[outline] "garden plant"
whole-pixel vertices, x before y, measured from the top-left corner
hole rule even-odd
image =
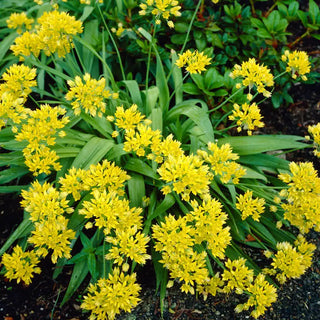
[[[257,319],[277,300],[277,292],[288,279],[301,277],[311,265],[315,245],[305,239],[310,230],[320,231],[320,179],[311,162],[290,162],[280,155],[306,148],[314,148],[315,160],[320,154],[320,124],[308,126],[309,136],[263,135],[263,105],[271,102],[275,112],[293,102],[289,88],[300,82],[315,83],[320,79],[316,69],[320,61],[295,47],[305,36],[320,39],[320,9],[313,0],[303,9],[298,1],[160,0],[27,0],[11,1],[3,0],[0,4],[0,77],[0,166],[0,193],[19,193],[24,213],[22,221],[0,249],[2,277],[29,285],[41,272],[40,261],[49,256],[56,267],[51,277],[56,278],[72,265],[72,273],[60,303],[65,304],[84,282],[88,286],[83,292],[81,307],[90,319],[116,319],[121,312],[130,312],[140,301],[141,286],[136,279],[148,260],[155,273],[154,285],[159,291],[162,312],[166,291],[174,286],[205,301],[208,295],[233,292],[247,297],[244,303],[237,305],[236,312],[248,312]],[[300,25],[301,34],[294,36],[288,31],[289,25]]]

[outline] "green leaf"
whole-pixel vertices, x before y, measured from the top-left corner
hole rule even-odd
[[[128,188],[130,203],[133,207],[141,207],[142,205],[142,200],[145,196],[145,185],[143,176],[135,174],[131,174],[131,178],[128,181]]]
[[[88,18],[93,11],[94,9],[94,7],[90,6],[85,6],[83,10],[82,16],[81,16],[79,20],[81,20],[83,22]]]
[[[10,47],[13,43],[16,37],[17,37],[17,33],[15,32],[11,32],[9,35],[0,41],[0,60],[1,62],[7,53]]]
[[[5,251],[18,239],[23,237],[27,235],[32,231],[34,227],[32,221],[27,218],[26,217],[9,237],[1,248],[0,251],[0,256],[2,256]]]
[[[273,169],[277,169],[288,170],[289,161],[280,158],[275,155],[261,154],[256,154],[252,155],[249,155],[241,156],[238,162],[241,163],[256,166],[260,166],[269,168]]]
[[[83,112],[81,114],[81,118],[83,119],[95,129],[105,137],[107,138],[111,138],[111,133],[112,135],[113,130],[110,123],[106,118],[107,117],[97,117],[99,116],[93,117]]]
[[[102,159],[103,159],[107,152],[111,149],[114,144],[113,140],[108,140],[96,137],[92,137],[87,143],[81,150],[77,156],[74,160],[71,167],[80,168],[84,169],[84,170],[88,169],[91,164],[96,164]]]
[[[193,83],[184,83],[182,86],[183,91],[189,94],[193,95],[197,95],[201,94],[201,90]]]
[[[178,58],[178,57],[175,51],[173,49],[172,52],[172,76],[174,84],[175,96],[175,103],[177,104],[183,101],[183,80],[181,68],[178,67],[175,63]]]
[[[29,169],[25,167],[11,167],[11,168],[4,170],[0,171],[0,184],[4,184],[9,182],[15,179],[23,176],[29,173]]]
[[[285,149],[302,149],[307,147],[307,144],[299,142],[297,141],[305,139],[303,137],[291,135],[259,135],[255,136],[228,137],[219,139],[218,143],[220,146],[226,143],[230,144],[234,152],[240,155],[244,155],[257,154],[268,151],[280,150]]]
[[[141,108],[143,104],[142,101],[140,90],[137,81],[133,80],[126,80],[121,82],[121,83],[125,84],[129,91],[133,103],[138,105]]]
[[[151,178],[158,180],[160,178],[159,177],[153,169],[147,164],[141,160],[136,158],[130,158],[128,162],[126,163],[125,168],[127,170],[139,173]]]
[[[155,209],[155,210],[148,215],[146,224],[149,223],[151,223],[152,220],[157,218],[165,212],[175,204],[175,199],[171,194],[167,194],[165,197]]]
[[[156,86],[158,87],[159,91],[159,96],[160,108],[165,112],[166,112],[169,106],[169,90],[167,81],[161,59],[156,49],[153,50],[155,50],[157,63],[156,68]]]
[[[195,123],[196,123],[201,130],[202,130],[203,134],[204,141],[208,142],[210,141],[214,141],[214,133],[213,129],[207,110],[207,105],[202,103],[201,103],[204,108],[201,108],[196,105],[200,100],[187,100],[178,105],[174,107],[168,112],[167,121],[169,122],[177,119],[180,115],[184,115],[191,119]]]
[[[60,305],[61,308],[72,296],[79,287],[84,280],[87,275],[89,271],[88,265],[86,260],[80,260],[79,262],[75,263],[70,281],[67,289],[63,299]]]
[[[309,13],[311,17],[312,23],[315,24],[316,24],[318,15],[319,15],[319,11],[320,11],[319,7],[313,0],[309,0]]]

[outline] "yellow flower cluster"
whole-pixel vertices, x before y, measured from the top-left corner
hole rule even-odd
[[[37,267],[39,260],[35,252],[30,251],[28,252],[23,252],[22,248],[18,245],[13,248],[13,251],[11,255],[4,253],[2,257],[2,263],[4,266],[6,271],[5,276],[10,280],[16,279],[18,284],[22,280],[27,286],[31,283],[34,273],[39,274],[41,271],[39,267]]]
[[[19,65],[15,64],[10,66],[2,76],[3,83],[0,84],[0,95],[2,96],[3,93],[7,93],[11,94],[14,99],[22,98],[26,99],[31,92],[31,87],[35,87],[37,85],[37,81],[35,80],[36,76],[36,69],[23,65]]]
[[[229,144],[223,144],[220,148],[216,143],[208,142],[208,152],[203,150],[198,150],[198,154],[204,161],[210,165],[210,169],[213,175],[219,177],[222,183],[229,183],[231,180],[233,184],[237,184],[240,178],[246,174],[246,170],[239,165],[236,161],[239,157],[237,154],[233,153],[231,148]]]
[[[71,258],[71,254],[70,241],[75,237],[75,232],[67,227],[68,219],[64,217],[64,212],[69,213],[73,212],[73,209],[69,207],[68,202],[66,199],[67,194],[60,192],[47,182],[41,185],[38,181],[34,181],[28,191],[23,189],[22,194],[23,199],[21,202],[22,207],[24,207],[26,211],[30,213],[30,220],[34,223],[35,229],[28,241],[36,247],[36,254],[39,256],[46,256],[51,249],[52,251],[51,259],[53,263],[56,263],[58,258]]]
[[[28,109],[23,107],[28,95],[32,92],[31,87],[38,85],[35,79],[36,75],[36,69],[32,68],[32,69],[24,65],[18,65],[14,64],[8,68],[1,78],[0,91],[0,128],[9,124],[13,125],[19,124],[28,117]]]
[[[106,107],[104,100],[109,98],[118,99],[118,93],[112,93],[106,89],[106,83],[105,78],[101,78],[100,80],[92,79],[90,74],[86,73],[83,77],[83,82],[80,76],[76,76],[74,80],[75,81],[69,80],[67,82],[70,87],[68,92],[65,97],[68,101],[72,101],[71,104],[73,108],[76,115],[80,114],[82,110],[94,117],[97,115],[101,118],[105,111]]]
[[[210,250],[212,255],[219,258],[223,259],[225,255],[225,251],[227,247],[231,241],[230,229],[228,226],[224,226],[228,218],[227,214],[222,211],[222,206],[220,202],[216,199],[208,198],[207,200],[203,201],[201,205],[198,204],[196,200],[191,202],[193,209],[186,217],[187,221],[194,226],[194,235],[195,243],[197,244],[206,243],[206,248]]]
[[[286,62],[287,62],[287,66],[286,71],[291,73],[293,79],[297,79],[297,76],[301,76],[302,81],[303,80],[307,80],[306,74],[310,72],[310,64],[307,53],[304,51],[299,51],[295,50],[295,51],[290,53],[287,49],[282,56],[282,60]]]
[[[272,303],[276,301],[277,297],[276,288],[265,280],[264,274],[258,274],[254,280],[253,270],[248,268],[245,264],[246,260],[244,258],[240,258],[232,261],[230,259],[225,263],[226,269],[222,274],[222,278],[226,283],[223,289],[224,292],[229,292],[235,289],[236,293],[241,294],[245,291],[250,297],[246,303],[237,305],[235,309],[236,312],[240,312],[244,310],[247,310],[251,307],[255,307],[251,314],[254,318],[257,318],[264,313],[267,307],[271,306]]]
[[[138,297],[139,292],[142,288],[136,282],[136,274],[126,275],[117,268],[116,267],[111,275],[110,273],[108,279],[99,279],[96,284],[90,284],[88,288],[88,295],[84,297],[83,303],[81,304],[81,308],[92,311],[92,313],[88,320],[114,320],[116,315],[120,313],[122,309],[126,312],[130,312],[132,308],[136,306],[140,300]]]
[[[69,169],[67,174],[59,179],[59,183],[61,184],[60,190],[67,193],[72,195],[75,201],[79,200],[81,196],[81,192],[86,190],[87,191],[97,187],[101,191],[107,190],[110,193],[115,193],[121,196],[124,195],[124,184],[130,177],[120,168],[113,163],[105,160],[100,163],[95,165],[91,164],[88,170],[78,169],[73,168]]]
[[[177,5],[180,3],[176,0],[145,0],[139,5],[142,10],[138,11],[140,15],[145,15],[151,12],[155,17],[156,21],[156,24],[161,24],[161,18],[167,20],[167,23],[170,28],[174,28],[174,24],[172,20],[169,20],[170,16],[172,15],[177,17],[181,16],[180,10],[181,6]]]
[[[61,130],[69,121],[68,117],[64,117],[66,110],[60,107],[52,107],[46,104],[40,106],[40,109],[34,110],[29,110],[27,120],[22,124],[20,129],[16,128],[14,130],[16,133],[15,139],[18,141],[27,141],[28,145],[24,148],[23,152],[25,159],[25,164],[29,167],[30,171],[37,175],[41,173],[49,174],[52,166],[56,171],[60,170],[61,165],[57,162],[59,158],[54,150],[50,150],[50,146],[54,146],[57,132],[60,136],[64,136],[65,132]]]
[[[214,295],[217,291],[222,279],[216,278],[210,278],[205,262],[206,252],[195,249],[197,245],[205,243],[208,250],[210,250],[213,256],[223,259],[225,255],[225,250],[231,240],[230,231],[229,227],[224,226],[228,216],[221,210],[221,205],[216,199],[208,199],[199,205],[196,201],[192,201],[192,206],[195,209],[183,217],[176,218],[172,215],[168,215],[162,223],[153,227],[153,239],[156,239],[155,249],[162,253],[162,260],[159,261],[170,271],[170,277],[175,280],[182,282],[181,289],[184,292],[194,294],[196,289],[206,297],[209,293]]]
[[[186,70],[187,71],[191,74],[200,73],[206,70],[206,66],[210,64],[210,62],[211,58],[208,58],[205,54],[204,56],[203,52],[199,53],[197,50],[193,52],[189,51],[188,49],[185,53],[181,54],[179,54],[179,58],[177,59],[175,64],[180,68],[185,67],[183,66],[187,65]]]
[[[244,220],[250,216],[252,216],[253,220],[258,221],[259,221],[260,217],[260,216],[264,211],[264,209],[265,199],[261,198],[252,199],[252,191],[247,190],[244,195],[240,195],[237,199],[236,208],[241,211],[241,216],[243,221]]]
[[[194,288],[195,284],[202,284],[209,281],[209,274],[206,265],[205,259],[206,255],[206,251],[198,252],[193,248],[195,241],[193,236],[194,228],[189,225],[188,226],[186,217],[179,217],[177,220],[173,215],[168,215],[162,223],[153,227],[153,237],[156,241],[155,250],[162,253],[162,260],[159,261],[164,265],[164,267],[170,270],[170,277],[177,280],[182,283],[181,288],[183,292],[194,294],[195,292]]]
[[[82,32],[82,22],[77,20],[72,16],[65,12],[60,12],[56,11],[44,12],[42,16],[37,19],[37,24],[35,27],[34,31],[29,32],[29,31],[24,32],[20,37],[16,38],[15,44],[11,46],[11,49],[16,56],[20,56],[20,60],[23,60],[23,56],[28,56],[32,54],[37,57],[41,50],[48,56],[56,52],[59,57],[64,57],[73,47],[72,36]]]
[[[8,28],[13,29],[17,29],[17,33],[21,34],[23,30],[23,28],[29,30],[30,30],[32,25],[34,21],[35,20],[31,18],[29,19],[24,11],[21,13],[12,13],[9,18],[6,21]]]
[[[251,311],[251,316],[257,319],[259,316],[264,314],[267,308],[271,306],[272,303],[276,301],[277,297],[276,288],[265,280],[265,274],[258,274],[253,283],[250,283],[246,290],[250,297],[246,303],[237,305],[235,312],[242,312],[243,310],[247,310],[251,307],[254,307],[254,310]]]
[[[212,176],[209,173],[209,167],[205,165],[199,156],[195,155],[188,155],[190,156],[183,155],[176,157],[169,155],[167,159],[163,163],[157,170],[160,176],[160,179],[166,182],[166,185],[162,189],[163,194],[167,194],[173,191],[181,195],[182,199],[186,201],[190,200],[190,194],[206,197],[209,193],[209,187]]]
[[[273,257],[273,261],[271,264],[274,269],[266,268],[263,271],[268,274],[276,274],[276,278],[282,285],[288,278],[298,278],[305,273],[306,269],[307,269],[311,266],[313,253],[316,248],[314,244],[307,242],[304,237],[300,234],[295,241],[293,247],[290,243],[286,242],[277,243],[277,253]],[[265,255],[268,257],[273,254],[267,251]]]
[[[262,117],[260,113],[260,110],[256,103],[248,104],[249,103],[244,103],[241,107],[237,104],[233,105],[232,115],[229,116],[229,119],[233,121],[236,120],[236,124],[239,125],[237,129],[239,133],[242,129],[247,130],[248,134],[248,135],[252,135],[252,129],[253,131],[256,127],[259,128],[264,127],[264,123],[261,121]]]
[[[234,70],[230,73],[230,77],[234,79],[239,77],[243,79],[242,81],[242,85],[249,88],[249,97],[251,97],[251,90],[254,86],[257,87],[257,91],[262,94],[266,97],[271,97],[271,92],[264,87],[273,86],[274,84],[273,76],[268,68],[262,65],[260,65],[256,62],[255,58],[252,58],[245,62],[240,65],[235,65]],[[240,89],[241,85],[239,82],[238,86]]]
[[[281,206],[284,211],[284,218],[288,220],[293,225],[299,228],[301,233],[306,233],[313,227],[316,231],[320,231],[320,214],[319,216],[320,201],[319,197],[320,191],[320,179],[318,176],[317,172],[314,168],[312,163],[308,162],[298,164],[293,162],[291,162],[289,166],[291,174],[280,174],[279,177],[282,181],[288,184],[288,189],[281,190],[280,195],[286,202],[282,203]]]
[[[308,131],[311,136],[312,136],[315,148],[314,153],[315,156],[320,157],[320,123],[316,123],[318,124],[312,126],[308,126]]]

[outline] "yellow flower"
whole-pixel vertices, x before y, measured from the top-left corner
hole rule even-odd
[[[88,288],[88,294],[84,298],[81,308],[86,310],[90,310],[92,313],[89,319],[92,320],[96,319],[99,320],[114,320],[116,315],[122,311],[129,312],[137,305],[140,300],[138,297],[139,291],[141,290],[140,286],[136,282],[136,274],[126,275],[117,268],[116,267],[107,279],[99,279],[96,284],[90,284]]]
[[[82,109],[93,117],[97,115],[101,118],[105,111],[106,107],[104,100],[112,97],[112,93],[106,89],[106,83],[105,78],[101,78],[100,80],[92,79],[90,74],[86,73],[83,77],[84,83],[79,76],[75,77],[74,81],[68,80],[67,82],[70,87],[69,91],[65,96],[67,100],[72,101],[71,104],[75,114],[78,115],[80,114]]]
[[[241,166],[241,165],[234,161],[240,157],[237,154],[233,153],[231,148],[229,144],[223,144],[220,148],[216,143],[208,142],[208,152],[204,150],[198,150],[197,153],[206,163],[210,164],[210,169],[215,176],[219,176],[222,183],[229,183],[231,180],[234,184],[238,184],[240,178],[245,175],[246,171]]]
[[[252,283],[254,274],[252,269],[249,269],[245,264],[246,260],[243,258],[239,258],[239,259],[231,261],[229,258],[225,264],[226,268],[222,275],[222,280],[226,281],[227,283],[223,289],[224,292],[228,293],[235,289],[238,294],[242,294],[245,289]]]
[[[312,136],[315,149],[314,152],[315,156],[320,157],[320,123],[316,123],[318,124],[312,126],[308,126],[308,131],[311,136]]]
[[[13,248],[13,251],[11,255],[4,253],[2,257],[2,264],[4,265],[6,272],[4,276],[11,280],[16,279],[18,284],[22,280],[26,285],[30,285],[34,273],[39,274],[41,271],[37,265],[40,261],[35,252],[30,251],[28,252],[23,252],[21,247],[18,245]]]
[[[35,31],[31,33],[27,32],[23,33],[20,37],[16,38],[15,43],[11,48],[15,55],[23,55],[28,56],[31,54],[38,56],[41,49],[48,56],[56,52],[59,57],[64,57],[74,46],[72,42],[73,35],[75,35],[82,32],[82,22],[77,20],[72,16],[65,12],[59,12],[55,10],[48,12],[44,12],[42,16],[37,19],[37,24],[35,27]]]
[[[35,223],[35,229],[32,233],[32,237],[29,237],[28,241],[40,249],[44,248],[46,253],[50,250],[52,250],[52,254],[51,259],[53,263],[56,263],[58,258],[71,258],[71,249],[70,244],[72,239],[74,239],[76,232],[72,230],[67,228],[68,221],[63,215],[58,215],[58,216],[44,220]]]
[[[115,111],[114,117],[109,117],[110,121],[114,121],[118,128],[123,129],[126,131],[132,130],[136,129],[137,125],[143,121],[145,117],[138,109],[138,106],[134,103],[131,107],[125,110],[122,106],[116,108],[116,113]],[[116,120],[113,119],[116,118]]]
[[[21,98],[16,99],[12,94],[6,92],[1,95],[0,102],[0,129],[5,126],[10,124],[15,125],[15,124],[19,124],[25,119],[28,117],[28,109],[24,107],[24,100],[25,99]],[[12,130],[15,134],[16,132],[17,127],[12,127]]]
[[[287,278],[298,278],[305,273],[306,269],[310,267],[312,258],[313,252],[316,248],[315,245],[309,244],[303,239],[300,238],[296,243],[297,247],[293,247],[290,243],[286,242],[277,243],[277,249],[278,251],[275,255],[271,264],[275,270],[279,272],[276,276],[277,280],[281,283],[285,282]],[[301,241],[301,243],[298,242]]]
[[[159,261],[170,271],[170,277],[177,280],[182,283],[181,287],[181,291],[188,293],[194,294],[195,292],[194,288],[195,284],[203,284],[209,282],[209,273],[207,269],[205,260],[206,256],[206,251],[199,252],[193,249],[195,242],[193,238],[193,227],[187,225],[187,220],[183,217],[176,219],[171,215],[168,215],[162,223],[153,227],[153,233],[152,237],[156,240],[155,246],[155,250],[161,252],[163,259]]]
[[[260,216],[264,211],[264,207],[265,201],[263,198],[259,198],[253,199],[252,196],[252,191],[247,190],[244,195],[240,195],[237,199],[236,208],[241,211],[241,215],[243,221],[244,220],[250,216],[256,221],[259,221]]]
[[[37,86],[37,81],[35,80],[36,76],[36,68],[31,68],[22,64],[20,65],[15,64],[10,66],[2,76],[2,80],[4,81],[0,86],[0,94],[6,93],[10,93],[15,99],[21,98],[26,99],[28,95],[32,92],[31,87]]]
[[[106,190],[109,192],[113,192],[120,196],[124,195],[124,184],[130,177],[126,172],[119,167],[115,165],[115,163],[107,161],[108,160],[103,160],[102,163],[96,164],[97,165],[92,164],[86,172],[82,178],[83,190],[90,190],[96,187],[100,190]]]
[[[245,62],[240,65],[235,65],[234,70],[230,73],[230,77],[234,79],[239,77],[243,79],[241,84],[244,86],[249,87],[249,93],[254,86],[256,87],[258,92],[263,94],[264,96],[269,97],[271,96],[271,92],[267,91],[265,87],[273,86],[274,84],[273,76],[268,68],[262,65],[257,64],[255,58],[252,58]]]
[[[47,174],[50,173],[50,166],[53,166],[55,170],[60,170],[61,166],[56,161],[59,159],[54,150],[52,150],[47,146],[53,146],[55,143],[56,136],[69,121],[69,118],[64,116],[66,112],[62,107],[51,107],[46,104],[44,105],[40,105],[40,109],[29,111],[27,122],[22,124],[21,128],[14,138],[18,141],[22,141],[26,140],[28,144],[23,151],[26,160],[26,164],[32,172],[36,175],[43,172]]]
[[[30,20],[27,16],[25,12],[21,12],[23,13],[12,13],[7,21],[6,21],[8,28],[13,29],[17,29],[17,33],[21,34],[23,26],[25,26],[25,29],[30,30],[31,28],[31,26],[34,21],[32,18]]]
[[[12,50],[14,55],[16,56],[20,56],[19,59],[21,61],[25,60],[23,56],[29,56],[32,54],[36,57],[38,57],[42,48],[42,44],[39,37],[37,33],[33,32],[25,31],[21,36],[16,38],[15,40],[15,44],[11,45],[10,49]]]
[[[297,76],[301,76],[302,80],[307,80],[306,74],[310,72],[310,62],[309,62],[307,53],[304,51],[299,51],[295,50],[295,51],[290,53],[287,49],[284,54],[283,56],[282,54],[282,60],[287,62],[287,66],[286,70],[287,72],[291,72],[292,76],[296,80]]]
[[[228,226],[224,226],[228,218],[227,214],[221,210],[222,206],[220,202],[215,199],[209,198],[200,205],[195,201],[192,201],[193,210],[185,216],[189,224],[190,222],[194,227],[194,238],[196,244],[206,243],[208,248],[211,252],[213,256],[222,259],[225,257],[225,251],[226,247],[230,244],[231,240],[230,229]]]
[[[320,178],[319,178],[316,170],[314,169],[313,164],[308,162],[299,164],[292,162],[289,166],[291,173],[289,174],[280,174],[279,179],[288,184],[288,189],[283,189],[279,195],[284,197],[286,201],[280,205],[284,211],[284,218],[288,220],[293,225],[299,228],[301,233],[306,233],[313,227],[316,231],[320,231],[320,218],[319,214],[320,202],[319,196],[320,192]]]
[[[211,58],[209,58],[205,55],[202,53],[197,52],[199,51],[190,52],[192,51],[188,50],[184,53],[183,54],[179,54],[179,58],[177,60],[175,64],[180,68],[185,67],[183,66],[187,65],[186,70],[192,74],[197,73],[201,73],[201,72],[206,70],[206,66],[210,64],[210,62]]]
[[[146,260],[152,257],[146,253],[147,245],[150,239],[149,237],[144,234],[140,231],[137,231],[137,228],[131,228],[129,227],[125,230],[115,230],[115,236],[106,236],[106,242],[112,244],[111,249],[109,249],[109,253],[106,255],[106,259],[115,259],[115,263],[122,264],[123,260],[123,256],[132,260],[139,264],[145,264]]]
[[[154,15],[156,19],[156,24],[160,24],[161,22],[161,18],[167,20],[168,26],[173,29],[174,25],[173,21],[169,20],[170,16],[174,16],[178,17],[181,16],[180,10],[181,6],[177,5],[180,3],[176,0],[143,0],[143,2],[139,5],[141,9],[139,12],[140,15],[145,15],[150,13]]]
[[[247,302],[241,305],[241,304],[236,307],[236,313],[243,310],[247,310],[251,307],[255,307],[251,314],[254,318],[258,318],[259,316],[264,314],[267,308],[271,306],[271,304],[277,300],[276,288],[265,280],[265,275],[261,273],[255,278],[254,283],[251,283],[246,290],[247,290],[250,296]]]
[[[173,191],[181,195],[182,199],[188,201],[190,197],[190,194],[204,196],[209,193],[209,187],[211,175],[209,174],[209,170],[208,166],[204,165],[202,160],[198,156],[194,155],[184,156],[186,155],[182,155],[177,157],[169,156],[163,163],[157,171],[160,175],[160,179],[166,182],[167,186],[170,186],[171,193]],[[165,189],[161,190],[164,192]]]
[[[257,127],[259,128],[264,127],[264,123],[261,121],[262,117],[260,113],[260,110],[256,103],[252,103],[251,105],[244,103],[241,107],[237,104],[234,104],[234,108],[232,111],[233,113],[229,117],[230,120],[237,120],[236,125],[237,123],[238,127],[237,129],[239,133],[242,129],[247,130],[248,130],[248,135],[252,135],[252,130],[253,130]]]
[[[101,191],[95,188],[92,192],[93,198],[89,201],[84,201],[80,210],[79,213],[89,219],[94,218],[94,223],[98,228],[103,229],[104,234],[106,235],[110,234],[112,230],[117,230],[117,232],[124,231],[131,227],[133,228],[140,229],[142,224],[142,209],[134,207],[130,208],[128,200],[122,199],[114,192],[107,193],[106,190]]]
[[[81,196],[80,192],[84,190],[84,185],[83,181],[85,176],[87,173],[86,171],[82,169],[70,168],[67,173],[64,177],[60,177],[59,182],[62,186],[60,188],[61,192],[65,192],[72,195],[75,201],[78,201],[81,197]]]

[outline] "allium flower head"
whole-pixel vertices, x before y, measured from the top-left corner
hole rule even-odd
[[[68,84],[70,87],[69,92],[65,95],[66,99],[70,101],[76,115],[80,114],[82,110],[94,117],[97,115],[101,118],[105,110],[107,104],[103,100],[110,98],[116,98],[119,96],[115,93],[112,93],[106,89],[106,82],[104,77],[98,80],[91,78],[90,74],[86,73],[83,77],[83,81],[80,76],[76,76],[74,81],[69,79]]]
[[[42,16],[37,19],[37,24],[33,32],[26,32],[21,35],[21,37],[16,38],[15,43],[11,48],[15,55],[30,55],[31,53],[38,56],[41,49],[48,56],[54,53],[57,53],[59,57],[64,57],[73,47],[72,39],[75,34],[82,33],[83,30],[81,21],[77,20],[72,16],[65,12],[59,12],[55,10],[50,12],[44,12]]]
[[[264,314],[267,308],[271,306],[272,303],[276,301],[277,297],[277,292],[276,288],[265,280],[265,275],[261,273],[255,278],[255,281],[248,286],[247,290],[250,296],[247,302],[241,305],[241,304],[236,307],[236,312],[241,312],[239,311],[247,310],[251,307],[255,307],[251,314],[254,318],[258,318],[259,316]]]
[[[178,6],[179,2],[175,0],[143,0],[143,1],[140,5],[141,10],[139,12],[140,15],[145,15],[151,12],[154,15],[156,19],[156,24],[160,24],[161,22],[161,18],[167,20],[168,26],[173,29],[174,25],[173,23],[170,19],[169,21],[170,16],[177,16],[177,17],[181,15],[180,10],[181,6]]]
[[[6,271],[5,276],[11,280],[16,279],[18,283],[22,281],[27,285],[31,283],[31,280],[33,276],[33,272],[39,274],[41,271],[37,265],[40,261],[35,252],[30,251],[28,252],[23,252],[21,247],[19,245],[15,246],[11,255],[4,253],[2,257],[2,263],[4,266]]]
[[[293,225],[299,228],[301,233],[306,233],[313,227],[316,231],[320,231],[320,214],[319,216],[320,201],[319,197],[320,191],[320,179],[317,172],[314,168],[312,163],[308,162],[304,163],[299,163],[291,162],[289,166],[291,173],[289,174],[280,174],[279,177],[282,181],[288,184],[289,188],[281,190],[280,195],[285,198],[281,206],[284,210],[284,218],[288,220]]]
[[[310,72],[310,62],[309,62],[307,53],[304,51],[299,51],[295,50],[295,51],[290,53],[287,49],[284,54],[283,56],[282,54],[282,60],[287,62],[287,66],[286,70],[287,72],[291,72],[292,76],[295,80],[300,75],[302,80],[307,80],[306,74]]]
[[[140,300],[138,297],[139,292],[142,288],[136,282],[136,274],[126,275],[117,268],[116,267],[111,275],[110,273],[108,279],[99,279],[96,284],[90,284],[88,288],[88,294],[84,298],[81,308],[91,311],[92,313],[88,320],[114,320],[116,315],[122,311],[129,312],[137,305]]]
[[[32,18],[30,20],[27,16],[25,12],[21,12],[23,13],[12,13],[6,22],[9,29],[17,29],[17,33],[21,34],[24,28],[28,30],[32,29],[31,28],[31,26],[34,21]]]
[[[252,199],[252,191],[246,191],[246,193],[237,197],[238,202],[236,204],[236,208],[241,211],[242,215],[242,220],[244,220],[251,215],[254,220],[259,221],[260,216],[264,211],[264,209],[265,199],[261,198]]]
[[[230,77],[234,79],[235,78],[242,78],[242,86],[249,86],[249,95],[252,88],[256,87],[258,92],[263,94],[264,96],[269,97],[271,96],[271,92],[267,91],[265,87],[273,86],[274,84],[273,76],[268,68],[262,65],[257,64],[255,58],[252,58],[245,62],[240,65],[235,65],[234,70],[230,73]]]
[[[261,121],[262,117],[260,113],[260,110],[256,103],[249,104],[245,103],[240,107],[238,104],[234,104],[234,108],[232,111],[232,115],[228,116],[230,120],[237,120],[236,123],[239,127],[237,129],[239,133],[242,129],[248,130],[248,135],[252,135],[252,130],[253,130],[257,127],[259,128],[264,127],[264,123]]]
[[[184,53],[183,54],[179,54],[179,58],[177,60],[175,64],[180,68],[184,67],[186,64],[186,70],[190,73],[192,74],[197,73],[201,73],[201,72],[206,70],[206,66],[210,64],[210,62],[211,58],[209,58],[205,55],[202,53],[197,52],[199,51],[190,52],[192,51],[188,50]]]

